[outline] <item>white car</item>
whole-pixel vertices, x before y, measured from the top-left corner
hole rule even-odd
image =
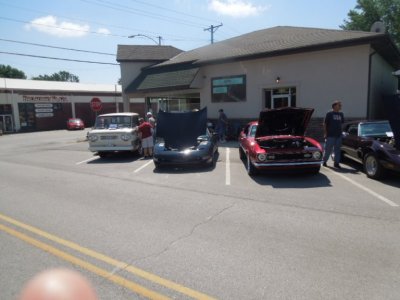
[[[97,152],[100,157],[104,157],[110,153],[126,151],[135,153],[141,156],[142,150],[141,140],[138,135],[139,115],[138,113],[125,112],[121,113],[116,113],[104,114],[97,116],[95,126],[88,132],[87,136],[89,144],[89,150],[93,152]]]

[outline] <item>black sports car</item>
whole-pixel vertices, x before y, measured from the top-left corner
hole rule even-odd
[[[400,172],[400,151],[394,147],[396,144],[391,127],[388,121],[359,121],[346,124],[344,128],[344,133],[342,146],[341,148],[343,157],[349,158],[363,164],[366,175],[371,178],[376,179],[383,177],[388,169]]]
[[[191,165],[196,164],[210,166],[214,165],[214,157],[218,150],[217,141],[217,135],[207,128],[207,108],[198,111],[184,112],[164,112],[162,111],[158,112],[156,130],[157,142],[154,148],[153,160],[156,167],[167,165]]]
[[[400,121],[399,117],[400,113],[400,96],[396,95],[385,98],[385,105],[387,109],[387,113],[389,120],[377,121],[357,121],[345,124],[343,135],[343,141],[341,149],[343,156],[351,159],[363,164],[364,169],[367,176],[374,179],[378,179],[384,177],[389,169],[400,173]]]

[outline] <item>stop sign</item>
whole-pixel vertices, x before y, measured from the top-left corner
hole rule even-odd
[[[100,99],[98,98],[92,98],[90,102],[90,106],[93,111],[97,112],[101,110],[102,108],[102,103]]]

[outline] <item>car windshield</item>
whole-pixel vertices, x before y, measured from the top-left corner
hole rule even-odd
[[[131,128],[132,126],[132,118],[129,116],[98,116],[96,120],[95,129],[108,129],[127,128]]]
[[[378,123],[370,123],[360,124],[360,135],[365,137],[382,136],[387,136],[391,134],[392,132],[389,122],[382,122]]]
[[[82,120],[78,119],[70,119],[69,122],[72,123],[78,123]]]
[[[250,137],[254,137],[256,133],[257,129],[257,125],[253,125],[250,129],[249,137],[250,135]]]

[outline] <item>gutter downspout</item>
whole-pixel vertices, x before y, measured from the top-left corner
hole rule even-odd
[[[372,65],[372,57],[378,53],[374,50],[369,56],[368,76],[368,85],[367,92],[368,90],[367,99],[367,106],[366,113],[367,119],[369,119],[371,118],[370,111],[371,91],[371,87]]]

